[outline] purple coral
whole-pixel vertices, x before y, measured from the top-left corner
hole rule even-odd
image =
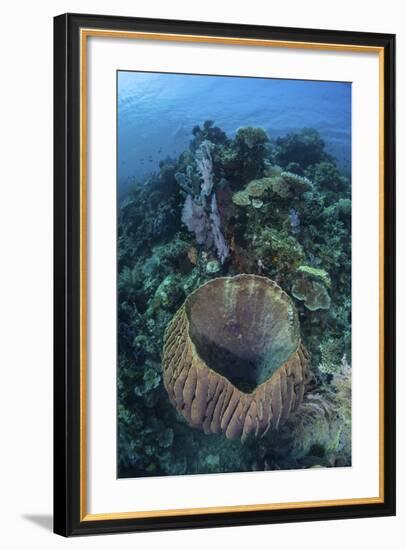
[[[181,217],[182,221],[187,227],[189,231],[194,233],[198,244],[206,244],[208,240],[209,226],[208,218],[204,208],[192,199],[191,195],[187,195],[182,211],[182,215]]]
[[[229,249],[221,230],[221,222],[215,193],[213,192],[211,202],[211,212],[210,214],[211,228],[213,236],[214,244],[217,250],[217,254],[219,259],[222,264],[229,254]]]
[[[194,233],[198,244],[202,244],[209,248],[214,245],[216,249],[218,257],[222,264],[229,254],[229,249],[225,239],[221,230],[221,220],[217,204],[215,192],[212,191],[214,183],[213,176],[213,165],[210,150],[212,145],[207,139],[201,145],[196,155],[196,162],[200,176],[202,181],[200,189],[200,194],[197,196],[190,195],[191,187],[185,185],[185,178],[178,174],[176,176],[178,182],[184,190],[188,190],[181,217],[182,221],[187,227],[189,231]],[[191,180],[191,173],[187,175]],[[211,196],[210,202],[207,198]]]
[[[201,195],[209,196],[212,190],[214,184],[212,171],[213,167],[212,159],[210,150],[211,148],[211,142],[205,139],[200,146],[196,154],[196,163],[201,177],[203,182],[201,188]]]

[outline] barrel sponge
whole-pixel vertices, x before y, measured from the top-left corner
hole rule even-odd
[[[274,282],[267,278],[254,275],[239,275],[234,277],[223,277],[211,280],[190,294],[168,325],[164,338],[163,361],[164,384],[172,403],[191,426],[202,429],[206,434],[223,434],[229,439],[240,438],[243,442],[249,434],[260,438],[270,429],[276,429],[284,423],[301,402],[309,375],[309,356],[301,341],[298,317],[294,304],[287,294]]]

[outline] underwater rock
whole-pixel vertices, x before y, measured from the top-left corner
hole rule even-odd
[[[304,304],[309,310],[314,311],[320,309],[329,309],[331,301],[330,297],[324,285],[316,281],[306,278],[302,278],[296,281],[292,287],[292,295],[299,300],[304,301]]]
[[[309,373],[308,368],[309,357],[301,341],[298,317],[294,304],[287,294],[274,282],[264,277],[244,274],[233,277],[218,278],[208,282],[189,295],[166,329],[164,338],[163,361],[164,385],[172,403],[191,426],[202,429],[206,434],[223,434],[229,439],[240,438],[243,442],[250,434],[261,437],[271,428],[276,429],[287,421],[291,412],[296,409],[302,399]]]

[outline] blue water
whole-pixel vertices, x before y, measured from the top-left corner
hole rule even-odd
[[[235,77],[151,73],[120,71],[118,75],[118,179],[120,190],[124,190],[131,180],[143,181],[158,168],[159,162],[169,156],[176,157],[187,148],[192,136],[192,128],[208,119],[212,120],[231,137],[240,126],[262,126],[272,138],[307,127],[316,128],[326,143],[326,150],[334,156],[345,171],[350,172],[351,154],[351,83]]]

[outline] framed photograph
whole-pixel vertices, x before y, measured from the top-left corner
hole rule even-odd
[[[54,372],[55,408],[54,531],[65,536],[132,531],[223,526],[394,515],[395,511],[395,36],[384,34],[67,14],[54,19],[55,117],[55,321]]]

